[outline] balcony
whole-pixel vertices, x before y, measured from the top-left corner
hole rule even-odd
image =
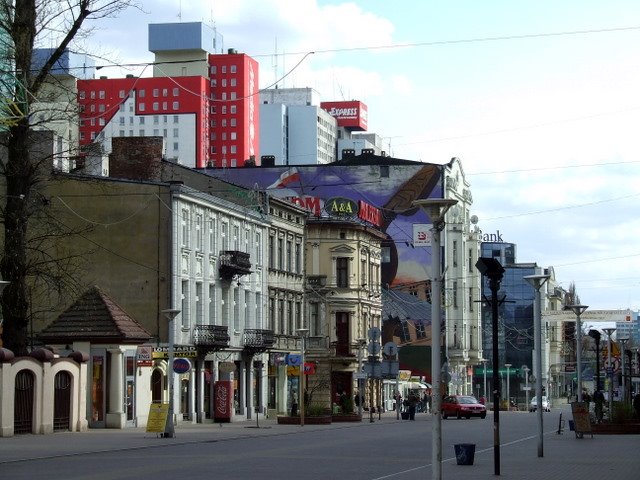
[[[273,347],[275,340],[274,333],[272,330],[258,329],[245,329],[243,337],[243,349],[253,353],[261,353]]]
[[[307,286],[310,288],[322,288],[326,286],[327,275],[309,275],[306,280]]]
[[[230,339],[227,326],[213,325],[195,325],[193,332],[193,342],[201,354],[205,355],[228,347]]]
[[[225,279],[231,279],[237,276],[245,275],[251,273],[251,268],[250,255],[247,253],[239,251],[231,251],[227,250],[221,252],[219,260],[219,272],[221,277]]]

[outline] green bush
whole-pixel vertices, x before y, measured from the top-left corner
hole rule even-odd
[[[631,405],[625,403],[619,402],[614,402],[613,405],[612,419],[612,423],[628,423],[634,421],[634,411]]]
[[[313,404],[309,405],[306,412],[305,411],[305,416],[322,416],[326,414],[326,408],[321,405],[316,404]]]

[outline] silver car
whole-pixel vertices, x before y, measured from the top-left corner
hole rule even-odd
[[[546,396],[542,396],[542,407],[543,411],[550,412],[550,408],[551,406],[550,402],[547,398]],[[538,397],[534,396],[530,403],[529,408],[529,412],[535,412],[537,409],[537,398]]]

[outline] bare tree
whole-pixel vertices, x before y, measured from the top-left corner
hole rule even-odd
[[[90,22],[114,16],[137,3],[130,0],[0,0],[0,40],[4,54],[4,87],[9,90],[1,93],[6,98],[3,113],[10,121],[5,121],[4,144],[6,148],[6,162],[0,162],[0,175],[5,179],[6,197],[1,213],[4,224],[4,242],[0,267],[2,278],[10,282],[2,294],[3,336],[4,346],[21,355],[27,352],[30,303],[29,292],[36,281],[42,279],[49,255],[44,248],[39,249],[40,255],[34,257],[29,250],[41,240],[40,233],[31,235],[36,220],[43,221],[43,208],[46,204],[44,188],[51,172],[50,157],[34,151],[33,131],[36,120],[33,115],[38,102],[46,101],[45,95],[50,92],[52,69],[65,53],[73,48],[84,51],[78,41],[90,35]],[[46,57],[35,63],[34,49],[45,45],[49,47]],[[61,262],[72,264],[71,258],[67,258]],[[58,273],[57,279],[63,278],[65,274]],[[54,263],[63,266],[57,258]]]

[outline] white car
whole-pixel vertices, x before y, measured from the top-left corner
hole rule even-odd
[[[542,396],[542,407],[543,411],[550,412],[550,409],[551,405],[549,401],[546,396]],[[537,409],[537,398],[538,397],[534,396],[530,403],[529,408],[529,412],[535,412]]]

